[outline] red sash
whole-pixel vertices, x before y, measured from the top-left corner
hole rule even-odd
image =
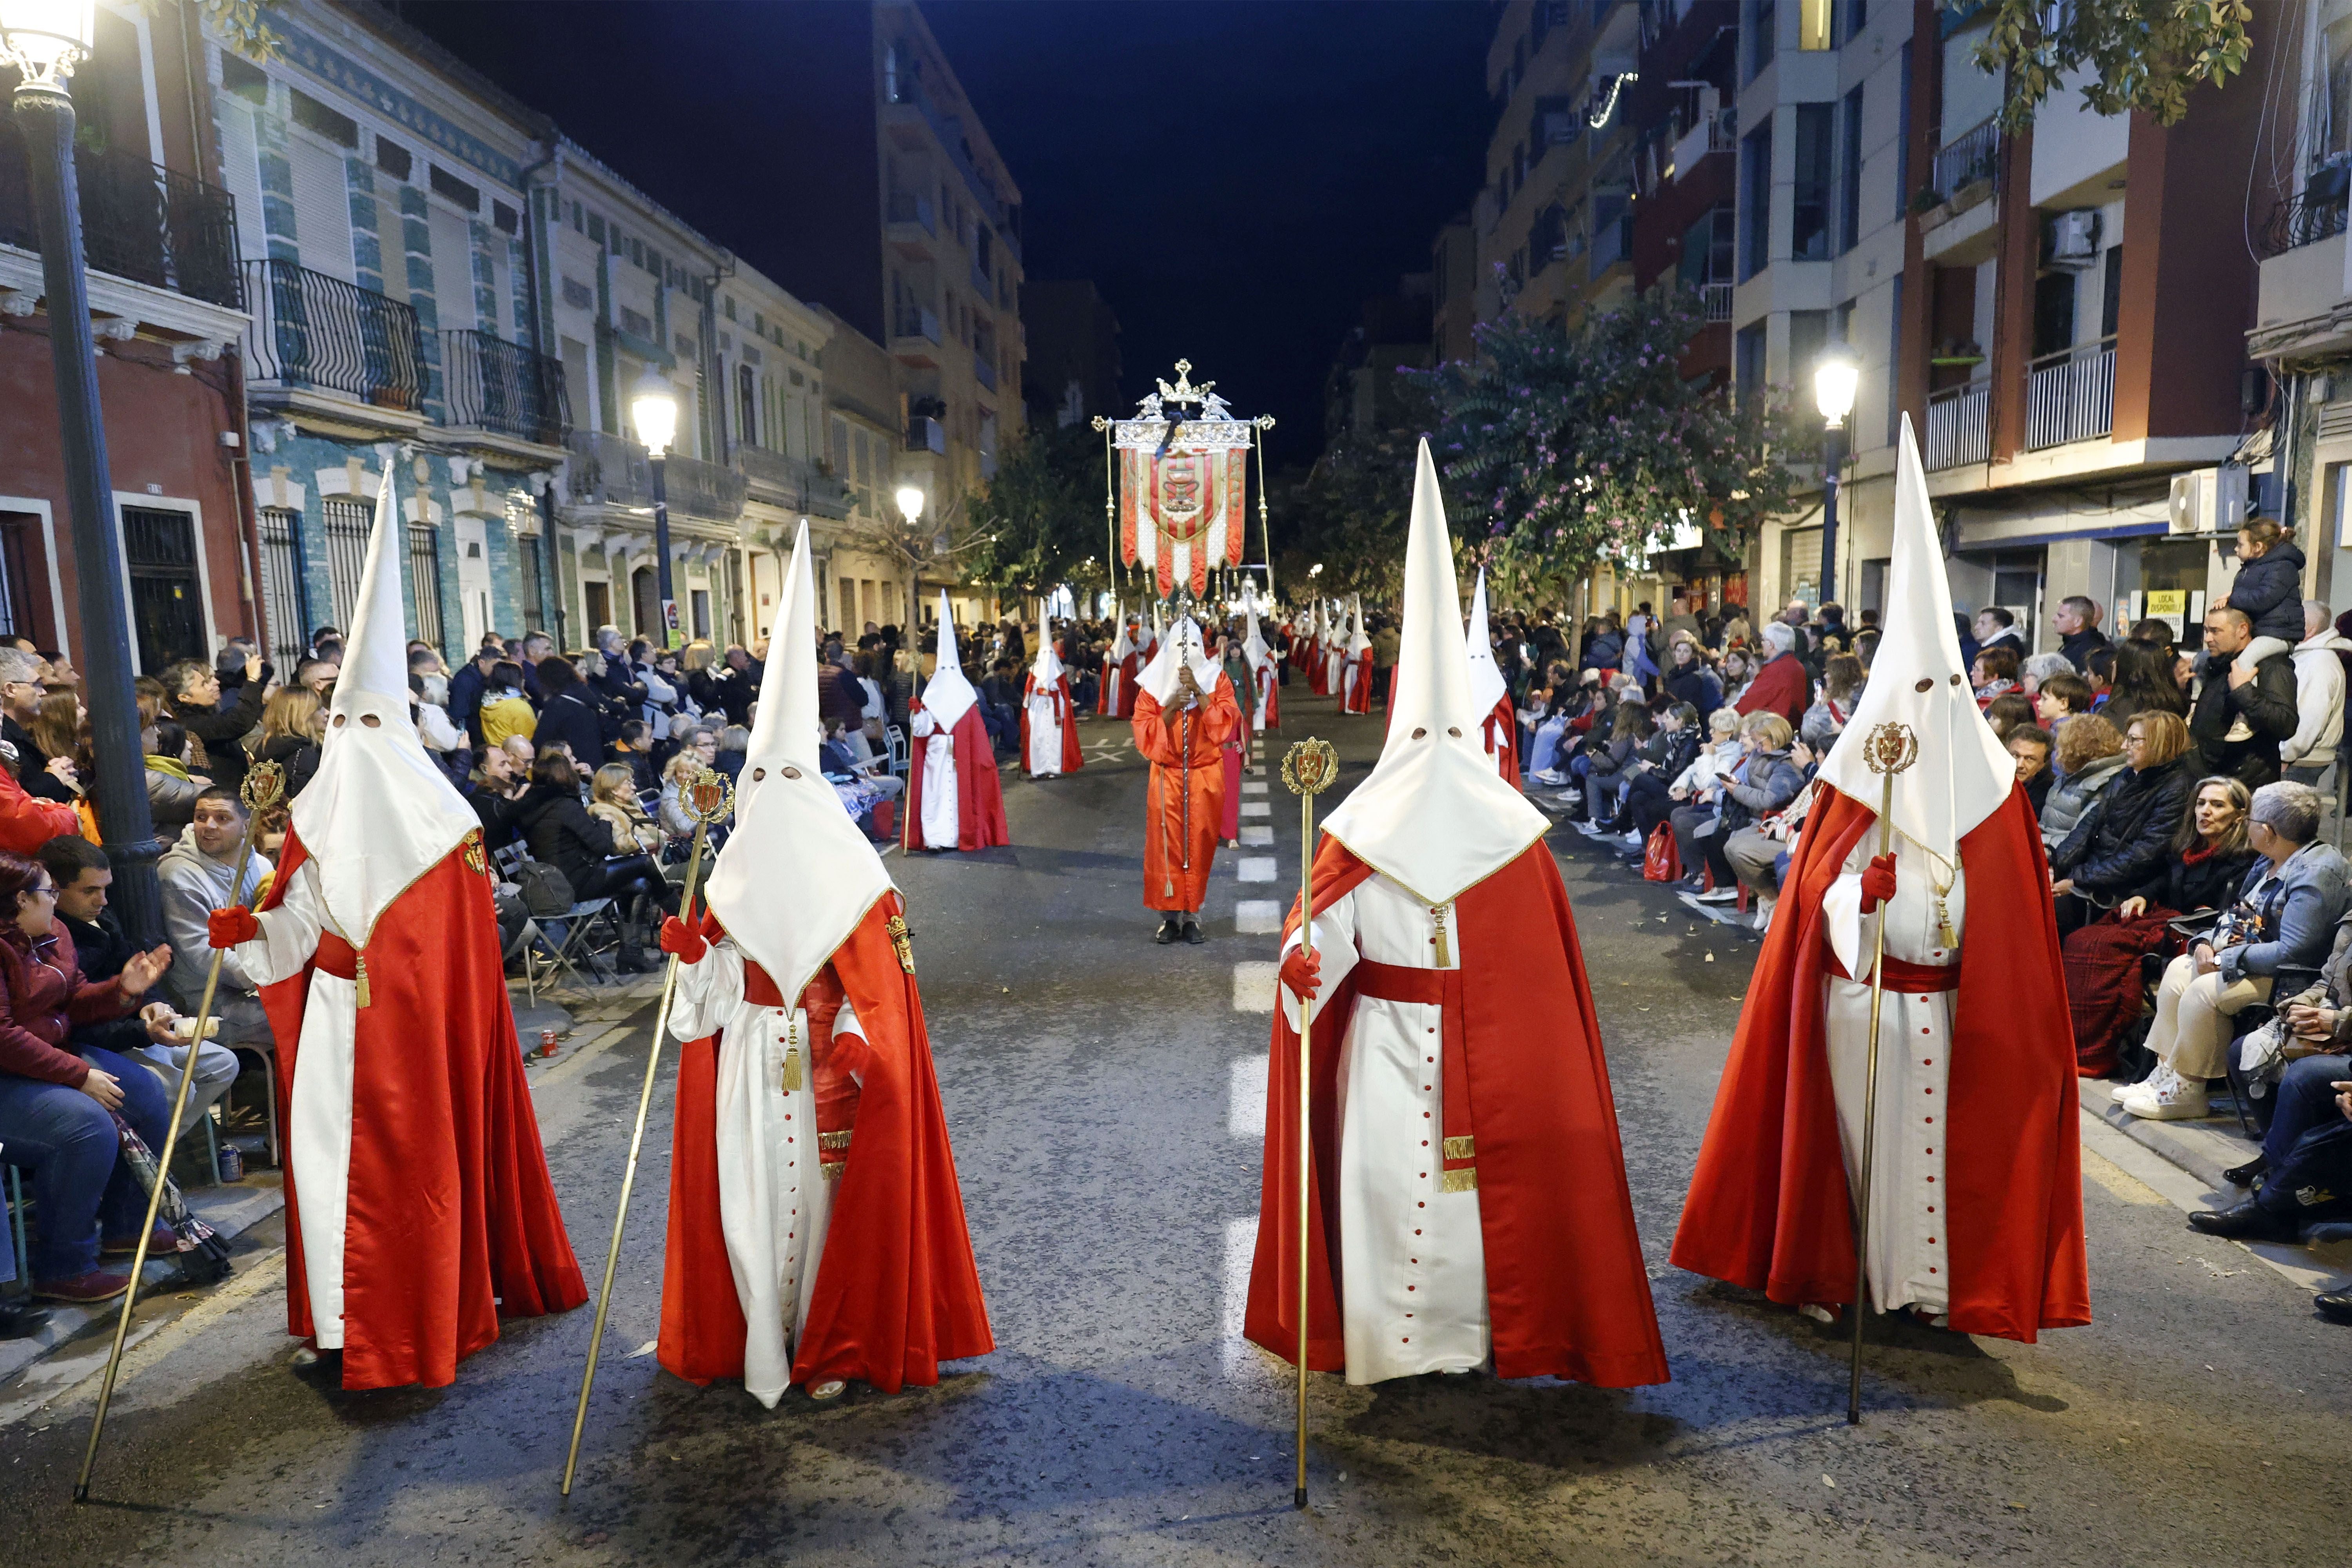
[[[1458,969],[1423,969],[1360,960],[1352,973],[1360,996],[1399,1002],[1440,1005],[1443,1009],[1441,1115],[1443,1170],[1475,1172],[1475,1126],[1468,1084],[1466,1048],[1463,1042],[1463,972]]]

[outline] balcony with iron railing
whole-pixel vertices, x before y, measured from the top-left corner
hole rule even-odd
[[[1996,179],[2000,142],[1998,117],[1986,119],[1944,144],[1934,157],[1931,186],[1939,199],[1948,202],[1958,192],[1975,184]]]
[[[81,147],[74,153],[85,264],[91,269],[234,310],[246,309],[245,280],[238,263],[234,201],[229,193],[127,153]],[[0,244],[38,254],[40,245],[31,193],[25,142],[11,121],[0,116]]]
[[[567,399],[561,362],[480,331],[450,330],[440,333],[446,423],[452,427],[477,429],[545,447],[562,447],[570,424]]]
[[[1988,461],[1990,455],[1990,382],[1977,381],[1931,393],[1926,405],[1923,467],[1931,471]]]
[[[806,460],[755,445],[740,445],[732,452],[734,467],[747,481],[750,497],[793,510],[814,512],[836,519],[845,517],[849,510],[847,484]]]
[[[2347,195],[2352,195],[2352,165],[2339,156],[2323,163],[2311,174],[2300,193],[2274,205],[2259,237],[2259,257],[2264,260],[2347,232]]]
[[[2037,449],[2107,436],[2112,431],[2115,382],[2116,337],[2111,336],[2033,360],[2028,367],[2026,448]]]
[[[1704,320],[1709,323],[1729,322],[1732,318],[1735,284],[1726,282],[1707,282],[1701,286]]]
[[[409,416],[420,415],[424,406],[425,353],[416,312],[406,304],[290,261],[272,259],[244,264],[251,321],[246,339],[250,386],[266,400],[271,393],[308,394]]]
[[[611,433],[574,430],[569,437],[568,492],[573,503],[649,510],[653,501],[650,461],[643,445]],[[746,495],[745,476],[728,468],[673,453],[665,459],[665,496],[672,513],[730,524],[740,517]]]

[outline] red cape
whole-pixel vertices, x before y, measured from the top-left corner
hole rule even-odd
[[[1141,664],[1141,655],[1133,652],[1118,660],[1106,660],[1097,701],[1097,716],[1124,718],[1131,715],[1134,700],[1134,681]],[[1112,678],[1115,670],[1118,676],[1115,683]]]
[[[1493,710],[1482,722],[1483,737],[1486,746],[1496,759],[1501,777],[1515,787],[1523,787],[1518,757],[1517,713],[1512,700],[1507,694],[1497,700]]]
[[[950,730],[959,794],[958,849],[965,851],[1010,843],[993,743],[975,702]],[[926,756],[932,736],[912,738],[902,845],[911,849],[919,827]],[[922,711],[919,701],[912,710]]]
[[[1258,667],[1257,677],[1265,704],[1265,719],[1264,728],[1268,731],[1278,730],[1281,726],[1279,709],[1280,679],[1278,670],[1272,665]]]
[[[1342,663],[1342,674],[1344,699],[1343,711],[1358,714],[1368,714],[1370,710],[1370,696],[1373,670],[1373,656],[1371,648],[1367,649]],[[1352,688],[1345,687],[1345,673],[1351,667],[1357,673]]]
[[[2074,1058],[2043,849],[2025,795],[2016,791],[1960,843],[1969,890],[1961,973],[1953,1016],[1946,1159],[1952,1328],[2032,1343],[2039,1330],[2090,1321],[2082,1212]],[[1809,817],[1783,886],[1784,898],[1752,977],[1670,1258],[1677,1267],[1757,1289],[1783,1303],[1850,1303],[1854,1263],[1850,1194],[1825,1046],[1822,898],[1876,815],[1844,795],[1826,788]]]
[[[468,863],[482,856],[474,833],[384,910],[366,950],[372,1004],[357,1011],[344,1268],[344,1388],[450,1384],[457,1362],[496,1340],[499,1315],[530,1316],[580,1306],[588,1296],[552,1191],[504,980],[499,935],[487,873]],[[261,989],[277,1047],[279,1124],[292,1128],[291,1096],[314,959],[299,973]],[[307,1338],[313,1333],[294,1176],[286,1171],[289,1332]],[[290,832],[263,910],[278,908],[308,851]]]
[[[885,923],[904,910],[896,894],[885,894],[828,962],[856,1015],[869,1047],[847,1163],[835,1188],[804,1334],[795,1347],[792,1380],[805,1386],[834,1379],[860,1378],[886,1393],[938,1383],[940,1363],[986,1354],[994,1347],[971,1244],[917,981],[899,963]],[[721,1230],[716,1144],[716,1035],[684,1046],[677,1089],[667,1242],[657,1356],[665,1369],[697,1384],[743,1376],[746,1329]]]
[[[1051,690],[1059,720],[1062,746],[1061,771],[1066,773],[1076,772],[1084,763],[1075,724],[1076,710],[1067,676],[1058,677]],[[1030,720],[1026,699],[1042,694],[1033,675],[1026,679],[1020,727],[1021,761],[1025,770],[1030,757]]]
[[[1309,694],[1317,696],[1325,696],[1326,659],[1319,639],[1307,638],[1295,646],[1293,659],[1302,669]]]
[[[1496,1373],[1507,1378],[1555,1375],[1612,1388],[1662,1383],[1669,1377],[1630,1198],[1607,1067],[1568,897],[1549,847],[1539,842],[1459,897],[1455,908],[1464,965],[1462,1042],[1475,1118],[1479,1202]],[[1249,1339],[1288,1362],[1296,1357],[1298,1034],[1280,1006],[1273,1028],[1260,1225],[1244,1326]],[[1356,993],[1353,976],[1318,1000],[1312,1024],[1312,1160],[1309,1172],[1309,1368],[1344,1370],[1344,1334],[1334,1281],[1339,1277],[1337,1084],[1340,1050]],[[1311,878],[1317,908],[1327,907],[1373,873],[1338,840],[1324,838]]]

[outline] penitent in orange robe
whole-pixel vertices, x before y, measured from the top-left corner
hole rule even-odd
[[[1197,911],[1203,903],[1223,812],[1225,790],[1224,742],[1240,732],[1243,721],[1230,682],[1221,675],[1205,702],[1188,709],[1165,709],[1150,692],[1139,689],[1132,726],[1138,750],[1152,764],[1147,803],[1144,905],[1157,911]]]

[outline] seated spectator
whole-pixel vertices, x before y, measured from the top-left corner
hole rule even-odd
[[[197,1011],[215,951],[209,944],[207,923],[212,911],[233,903],[252,905],[273,873],[273,862],[256,847],[241,882],[236,879],[237,861],[247,820],[246,809],[236,793],[215,784],[199,793],[190,824],[157,863],[164,931],[176,960],[168,973],[169,995],[184,1013]],[[271,1042],[269,1025],[256,986],[233,952],[225,952],[214,1014],[222,1022],[217,1039],[222,1047]],[[299,690],[279,696],[310,696]]]
[[[1987,707],[1996,698],[2017,689],[2021,663],[2014,644],[2003,642],[1980,648],[1972,668],[1971,681],[1979,708]]]
[[[2126,767],[2120,733],[2101,715],[2090,714],[2063,721],[2055,730],[2052,760],[2056,781],[2040,806],[2039,820],[2046,853],[2053,853],[2099,795]]]
[[[696,821],[686,806],[683,792],[709,766],[703,752],[690,746],[676,753],[664,769],[660,798],[655,812],[656,823],[674,839],[689,840],[696,829]],[[709,737],[709,731],[701,731],[699,734]]]
[[[622,725],[614,745],[614,760],[629,768],[635,788],[641,793],[656,788],[658,784],[658,773],[652,759],[648,725],[642,720],[631,720]]]
[[[2058,726],[2069,717],[2094,711],[2094,692],[2086,680],[2071,673],[2055,674],[2045,680],[2032,695],[2036,722],[2054,734]]]
[[[1766,624],[1760,635],[1769,656],[1753,680],[1734,704],[1744,716],[1764,711],[1778,713],[1792,731],[1801,719],[1811,693],[1811,679],[1797,649],[1799,638],[1797,628],[1781,620]]]
[[[1709,902],[1730,902],[1738,896],[1738,876],[1726,856],[1725,844],[1732,834],[1792,801],[1804,783],[1801,772],[1788,760],[1794,735],[1789,721],[1776,711],[1758,711],[1745,715],[1740,722],[1741,756],[1736,766],[1694,793],[1691,805],[1676,809],[1671,816],[1682,863],[1688,876],[1683,889]],[[1712,872],[1715,887],[1706,891],[1703,872]]]
[[[2215,777],[2200,781],[2190,814],[2172,840],[2168,858],[2110,912],[2064,936],[2062,954],[2077,1052],[2077,1072],[2084,1077],[2105,1077],[2116,1069],[2121,1035],[2142,1013],[2141,960],[2147,955],[2175,952],[2179,943],[2169,921],[2200,912],[2212,919],[2233,896],[2256,856],[2246,841],[2249,794],[2236,780]]]
[[[2178,715],[2159,710],[2141,713],[2131,721],[2123,741],[2128,772],[2105,787],[2050,858],[2058,926],[2063,936],[2137,890],[2162,864],[2186,816],[2193,789],[2186,726]]]
[[[517,805],[529,787],[528,771],[506,746],[485,748],[463,793],[480,820],[485,846],[490,850],[501,849],[520,837],[516,819]]]
[[[413,668],[406,679],[411,696],[412,715],[425,750],[454,783],[461,783],[471,763],[469,737],[451,719],[444,707],[447,695],[448,677],[438,674],[426,674]]]
[[[1778,717],[1752,715],[1741,726],[1748,754],[1725,786],[1721,854],[1733,873],[1732,882],[1698,896],[1703,902],[1733,902],[1743,886],[1756,898],[1755,929],[1766,930],[1779,887],[1779,867],[1796,824],[1801,822],[1814,759],[1809,748],[1791,737],[1785,726],[1757,725],[1758,719]]]
[[[2005,744],[2008,735],[2016,729],[2036,725],[2033,700],[2013,690],[1994,699],[1985,706],[1985,716],[1996,737]]]
[[[1745,647],[1735,647],[1725,650],[1717,671],[1724,691],[1723,702],[1737,708],[1755,680],[1755,661]]]
[[[274,763],[284,770],[284,798],[289,802],[306,786],[318,769],[328,710],[314,690],[299,686],[279,691],[263,707],[262,739],[253,752],[252,763]]]
[[[580,776],[571,760],[551,749],[543,749],[532,770],[530,785],[519,804],[517,818],[532,858],[561,871],[580,902],[611,897],[620,913],[621,942],[616,964],[625,972],[651,973],[656,966],[648,954],[652,932],[673,896],[651,857],[615,841],[611,826],[591,816],[581,799]]]
[[[1650,732],[1649,714],[1640,700],[1622,697],[1614,710],[1609,733],[1589,752],[1586,760],[1586,803],[1591,822],[1602,829],[1614,821],[1619,809],[1619,795]]]
[[[1861,660],[1852,654],[1841,654],[1829,658],[1824,664],[1821,697],[1805,711],[1799,733],[1815,753],[1826,754],[1849,720],[1864,687],[1864,674]]]
[[[2352,908],[2352,888],[2342,856],[2315,839],[2323,809],[2317,793],[2306,785],[2279,782],[2254,791],[2248,816],[2247,842],[2258,855],[2227,914],[2166,969],[2147,1044],[2158,1064],[2147,1081],[2116,1089],[2115,1098],[2131,1115],[2150,1120],[2197,1119],[2208,1111],[2207,1081],[2224,1073],[2231,1016],[2279,991],[2292,995],[2316,982],[2332,948],[2337,924]]]
[[[1690,705],[1703,724],[1724,701],[1724,682],[1707,666],[1695,637],[1685,632],[1673,635],[1664,682],[1665,692],[1677,701]]]
[[[639,852],[658,857],[667,839],[667,832],[646,814],[639,799],[634,772],[626,763],[612,763],[596,769],[590,781],[589,814],[609,826],[618,853]]]
[[[233,693],[225,695],[218,671],[195,660],[181,660],[166,667],[159,676],[165,694],[163,712],[184,727],[202,750],[200,772],[215,783],[235,789],[241,782],[247,762],[243,742],[262,721],[272,672],[256,653],[243,660],[243,680]]]
[[[2158,710],[2186,716],[2189,709],[2187,697],[2173,678],[2173,657],[2168,648],[2160,648],[2140,639],[2136,626],[2134,637],[2115,647],[2114,678],[2107,700],[2099,710],[2121,734],[2131,718],[2142,711]]]
[[[1654,733],[1645,742],[1626,774],[1618,818],[1612,829],[1622,831],[1622,847],[1637,859],[1645,848],[1649,836],[1670,814],[1673,805],[1672,784],[1696,762],[1704,737],[1696,708],[1686,701],[1667,702],[1658,717]]]
[[[186,730],[174,719],[160,718],[142,730],[142,745],[144,752],[145,780],[152,820],[158,837],[174,837],[189,820],[197,791],[214,781],[191,773],[187,759],[190,743]]]
[[[512,661],[499,660],[491,667],[478,706],[478,726],[486,747],[499,747],[511,734],[534,739],[538,715],[526,696],[522,668]]]
[[[2075,666],[2062,653],[2044,653],[2029,656],[2021,661],[2019,678],[2020,689],[2027,697],[2035,697],[2048,679],[2060,675],[2072,676],[2075,675]]]
[[[2050,732],[2038,727],[2021,726],[2010,731],[2004,745],[2016,764],[2018,785],[2024,789],[2038,819],[2054,779],[2050,763],[2054,741]]]
[[[35,1297],[86,1304],[109,1300],[128,1288],[127,1271],[101,1268],[101,1256],[131,1254],[145,1215],[146,1195],[121,1153],[118,1117],[154,1150],[162,1147],[170,1104],[155,1076],[102,1047],[68,1049],[72,1026],[129,1017],[172,960],[167,949],[134,955],[114,981],[89,981],[79,971],[70,938],[54,917],[55,888],[40,861],[0,853],[0,904],[10,916],[0,926],[0,1160],[28,1173],[40,1221],[30,1255]],[[177,1250],[177,1239],[160,1225],[151,1244],[167,1253]]]
[[[576,763],[590,770],[605,761],[606,736],[617,730],[617,721],[609,726],[598,696],[584,686],[572,665],[561,657],[550,656],[536,668],[544,700],[531,737],[541,751],[551,745],[566,745]]]

